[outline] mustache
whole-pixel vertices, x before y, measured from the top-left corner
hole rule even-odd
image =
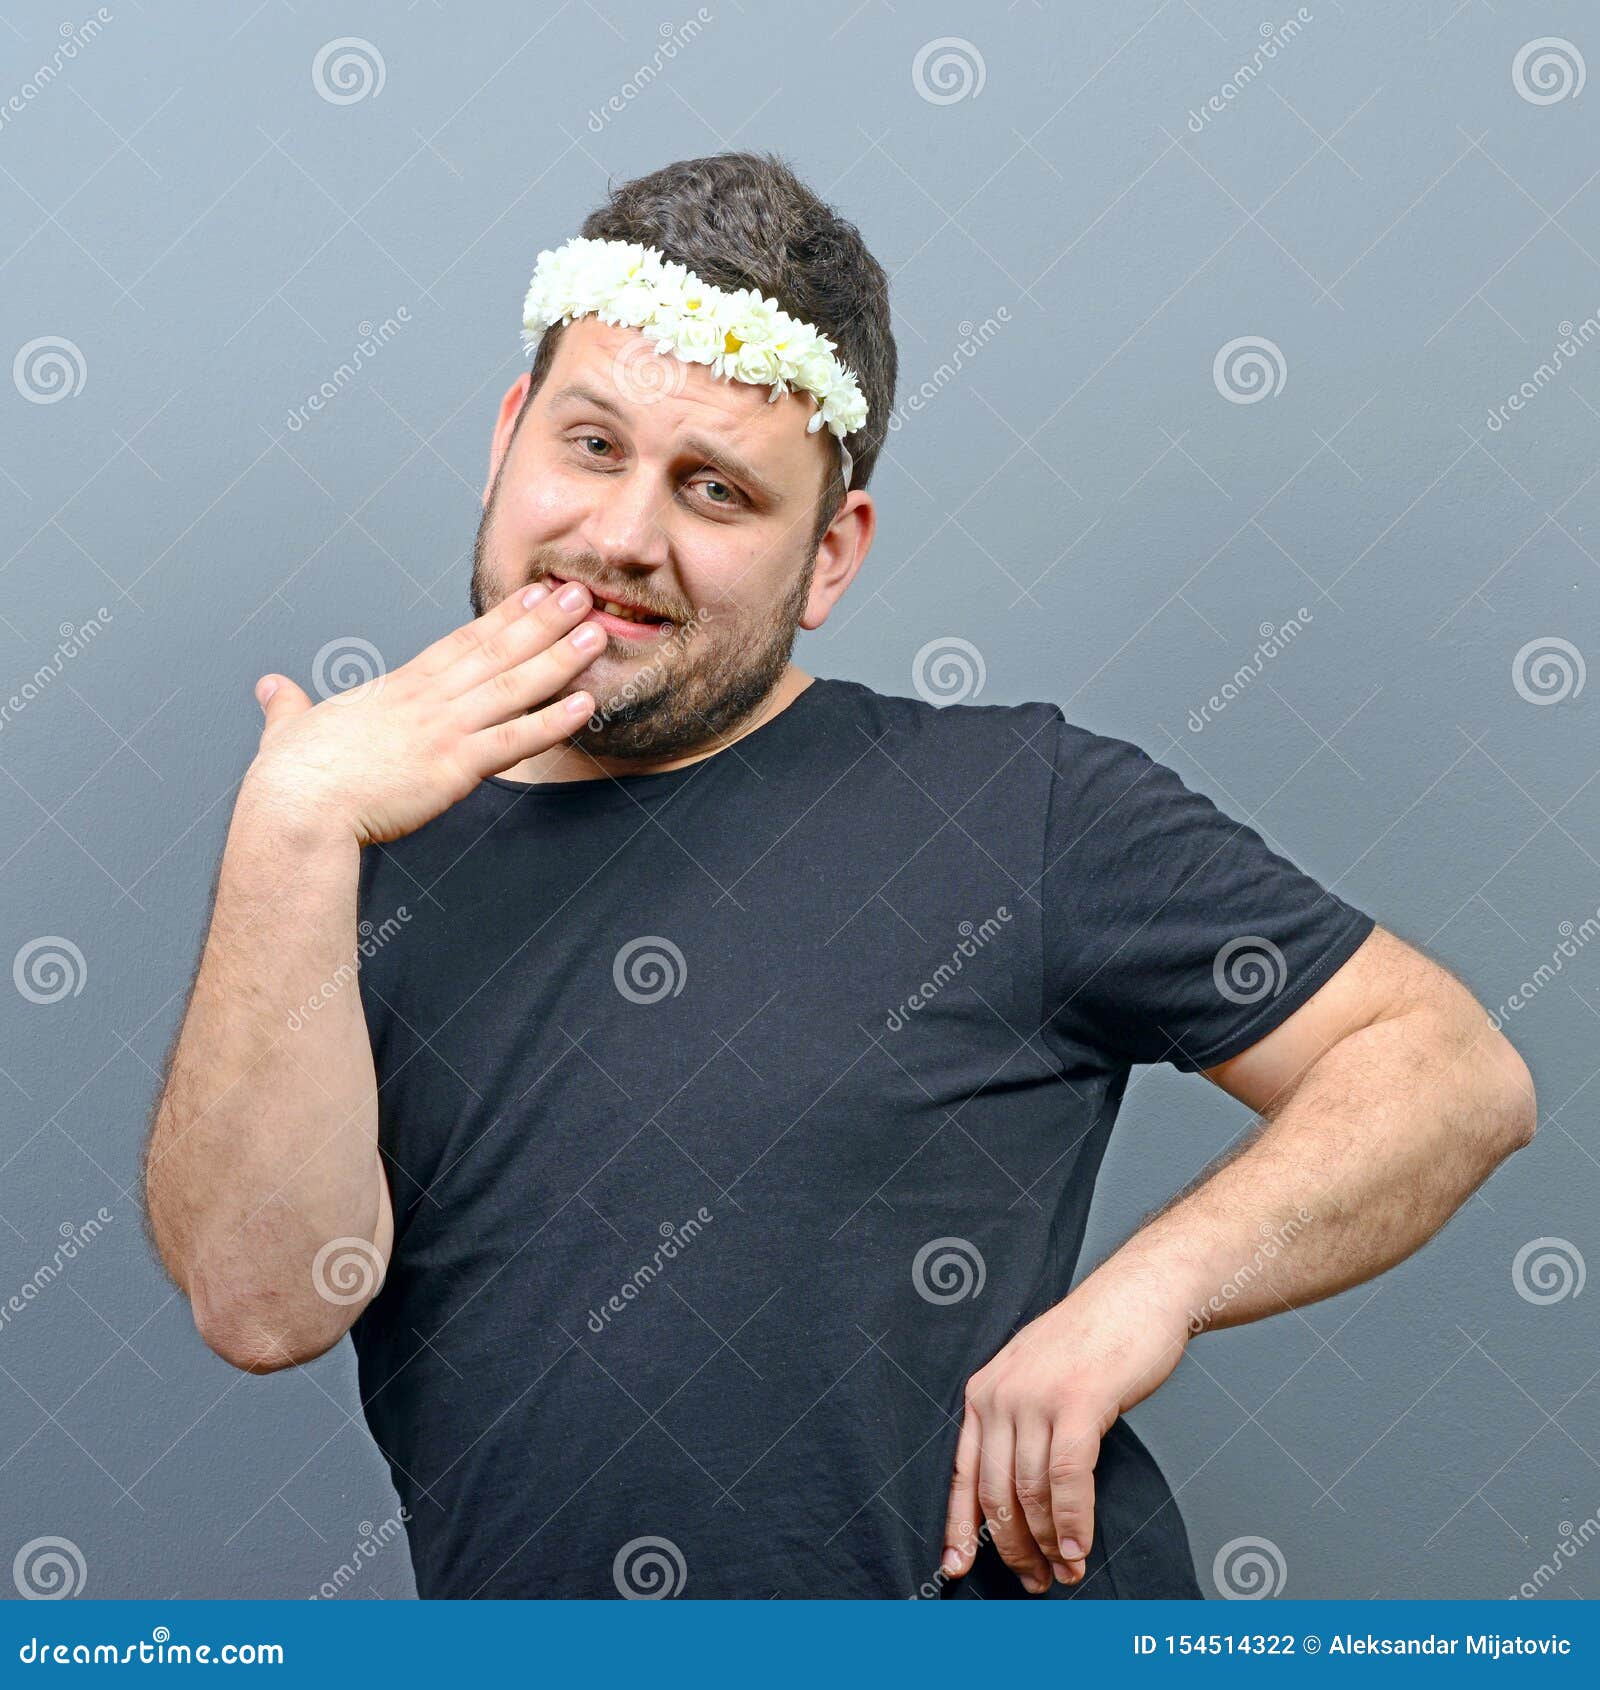
[[[578,582],[588,588],[597,602],[610,601],[629,606],[661,621],[680,623],[689,621],[689,614],[678,609],[658,605],[639,594],[637,587],[629,583],[608,583],[604,578],[604,571],[557,559],[550,562],[535,563],[528,585],[555,576],[565,580]]]

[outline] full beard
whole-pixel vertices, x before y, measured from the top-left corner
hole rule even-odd
[[[714,628],[708,621],[677,624],[656,650],[641,653],[638,644],[612,636],[596,661],[630,661],[635,669],[604,696],[591,685],[596,707],[584,727],[570,736],[571,742],[596,757],[655,761],[678,757],[722,742],[761,705],[786,669],[809,593],[815,558],[814,548],[784,600],[755,626]],[[477,529],[470,596],[475,617],[509,595],[498,587],[501,576],[488,559],[494,500],[492,496]],[[513,589],[517,591],[551,573],[563,573],[565,558],[543,547],[528,578]],[[603,571],[596,567],[580,571],[592,576]],[[556,696],[579,690],[574,684]]]

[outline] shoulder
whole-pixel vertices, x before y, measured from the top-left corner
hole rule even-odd
[[[818,680],[812,685],[825,690],[820,700],[833,724],[855,733],[863,742],[915,753],[1010,755],[1029,750],[1047,757],[1053,757],[1058,731],[1065,721],[1058,705],[1040,700],[1009,704],[968,702],[939,703],[927,698],[884,693],[856,680]]]
[[[940,704],[924,698],[887,694],[854,680],[816,680],[813,687],[825,689],[818,699],[831,733],[858,746],[877,746],[885,753],[990,768],[1017,765],[1063,791],[1063,796],[1090,795],[1106,800],[1137,786],[1170,796],[1185,785],[1176,771],[1133,740],[1097,730],[1067,717],[1060,705],[1044,699],[1008,704],[969,702]]]

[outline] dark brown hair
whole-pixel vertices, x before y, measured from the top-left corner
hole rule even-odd
[[[609,190],[607,203],[589,214],[578,233],[587,238],[622,240],[659,248],[668,260],[682,263],[712,285],[726,289],[753,288],[833,340],[839,360],[855,373],[869,412],[864,426],[844,439],[853,457],[851,489],[866,487],[886,436],[897,380],[897,353],[891,325],[887,275],[865,245],[857,228],[826,205],[776,155],[735,152],[678,161]],[[820,498],[812,542],[813,550],[846,497],[837,456]],[[534,355],[527,407],[548,374],[564,325],[547,329]]]

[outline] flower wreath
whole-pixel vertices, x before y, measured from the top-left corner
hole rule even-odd
[[[632,242],[574,237],[557,249],[540,251],[524,303],[522,346],[531,358],[547,328],[592,313],[605,322],[641,330],[658,352],[709,367],[716,376],[770,387],[769,403],[793,387],[811,393],[819,406],[806,425],[809,434],[826,425],[839,441],[847,489],[854,464],[843,438],[863,426],[868,410],[855,375],[835,357],[835,343],[812,326],[791,316],[755,289],[724,290],[705,282],[683,264],[667,260],[659,249]]]

